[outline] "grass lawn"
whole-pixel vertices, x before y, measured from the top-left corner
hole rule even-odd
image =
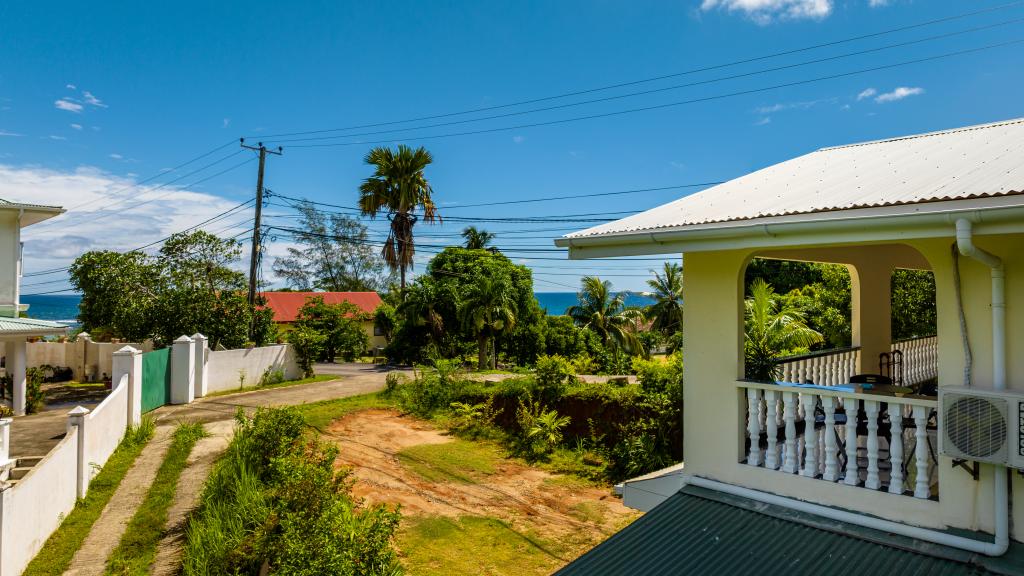
[[[74,509],[49,538],[36,556],[23,573],[26,576],[37,576],[61,574],[67,569],[72,559],[124,477],[153,435],[154,425],[151,417],[146,417],[141,425],[128,431],[120,444],[91,483],[86,497],[78,501]]]
[[[162,536],[167,520],[168,510],[173,501],[180,475],[186,465],[188,457],[196,442],[206,434],[201,424],[195,423],[183,423],[178,426],[173,435],[172,443],[144,500],[130,521],[123,537],[107,561],[107,574],[115,574],[140,575],[147,574],[155,556],[157,546]]]
[[[376,408],[390,408],[396,406],[393,402],[379,393],[372,393],[347,397],[300,405],[295,407],[304,415],[307,424],[322,431],[333,421],[355,411]]]
[[[469,484],[475,484],[485,480],[486,476],[495,473],[496,463],[505,457],[503,450],[490,443],[478,442],[456,439],[454,441],[441,444],[425,444],[409,447],[397,453],[398,460],[407,468],[426,480],[434,482],[445,481]]]
[[[316,375],[312,377],[286,381],[278,383],[261,386],[250,386],[242,388],[220,391],[207,394],[207,397],[214,397],[232,394],[277,388],[287,387],[299,385],[340,379],[340,377],[335,375]]]
[[[503,521],[491,517],[465,516],[458,519],[431,516],[427,517],[412,517],[399,533],[397,541],[401,556],[408,573],[418,576],[461,574],[514,575],[527,574],[547,574],[568,560],[557,543],[547,541],[533,534],[518,532]]]

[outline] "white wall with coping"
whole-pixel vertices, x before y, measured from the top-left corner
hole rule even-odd
[[[124,374],[118,381],[109,395],[85,417],[84,451],[82,464],[86,467],[85,474],[86,486],[99,471],[99,467],[103,465],[114,451],[124,436],[128,425],[128,375]]]
[[[38,367],[46,365],[71,368],[75,379],[81,381],[100,379],[105,374],[110,378],[113,372],[112,354],[127,345],[145,352],[152,350],[152,342],[134,343],[93,342],[85,337],[79,340],[66,342],[52,342],[48,341],[30,342],[26,344],[26,362],[28,368]],[[6,346],[0,341],[0,355],[6,355]]]
[[[302,372],[297,364],[294,351],[290,345],[282,344],[255,348],[219,351],[210,351],[207,356],[208,393],[248,388],[257,386],[262,375],[269,368],[283,371],[286,379],[302,378]]]
[[[18,483],[12,487],[0,492],[0,576],[15,576],[21,573],[61,522],[74,508],[76,501],[77,479],[73,472],[77,467],[79,448],[78,428],[71,428],[63,440]]]

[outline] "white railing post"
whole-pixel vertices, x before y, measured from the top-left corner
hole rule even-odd
[[[194,343],[194,398],[200,398],[206,396],[208,389],[208,368],[207,364],[208,352],[208,339],[200,333],[197,333],[192,336]]]
[[[904,405],[889,403],[889,414],[891,426],[890,431],[890,444],[889,448],[890,456],[890,479],[888,492],[894,494],[903,494],[904,475],[903,470],[903,430],[902,425]]]
[[[874,490],[880,488],[879,465],[878,418],[879,410],[879,402],[871,399],[864,402],[867,424],[868,435],[867,442],[867,456],[868,460],[867,477],[865,483],[866,488]]]
[[[130,346],[126,346],[112,353],[112,386],[118,386],[123,375],[128,375],[127,401],[128,405],[128,417],[127,421],[129,426],[134,426],[139,424],[141,420],[142,372],[142,352]]]
[[[747,463],[753,466],[759,466],[761,462],[759,442],[760,434],[760,390],[756,388],[747,388],[748,412],[748,429],[750,445],[750,449],[748,455]]]
[[[181,336],[173,342],[173,347],[171,353],[171,389],[170,400],[171,404],[187,404],[192,402],[194,398],[194,378],[195,372],[194,363],[195,359],[194,342],[189,336]]]
[[[796,435],[796,429],[795,425],[796,417],[796,394],[792,392],[783,392],[785,432],[784,459],[782,470],[788,473],[796,473],[798,464],[797,460]]]
[[[817,436],[815,428],[815,409],[817,396],[810,393],[804,393],[800,396],[804,407],[804,465],[801,475],[811,478],[817,477]]]
[[[823,474],[823,479],[832,483],[837,480],[839,470],[837,452],[838,448],[835,436],[835,413],[836,399],[831,396],[823,396],[821,400],[825,417],[824,440],[825,462],[825,466]]]
[[[774,470],[778,468],[777,436],[778,408],[778,397],[775,391],[766,390],[764,393],[766,418],[765,420],[767,443],[764,462],[765,467]]]
[[[83,406],[77,406],[68,413],[67,431],[70,432],[73,428],[77,428],[77,443],[76,492],[77,498],[84,498],[88,489],[89,475],[89,464],[86,460],[85,447],[87,429],[86,422],[86,417],[91,411]]]
[[[928,498],[930,494],[928,463],[927,436],[927,409],[923,406],[913,406],[913,415],[915,426],[915,436],[916,440],[915,457],[916,476],[915,481],[914,497],[919,498]]]
[[[844,400],[844,408],[846,415],[845,436],[846,458],[846,469],[843,480],[843,483],[850,486],[856,486],[859,481],[858,450],[857,432],[859,413],[858,404],[860,403],[854,398],[848,398]]]

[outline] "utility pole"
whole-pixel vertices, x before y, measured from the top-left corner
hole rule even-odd
[[[261,218],[264,187],[263,187],[266,153],[281,155],[284,149],[279,146],[276,150],[268,150],[261,141],[255,146],[245,145],[245,138],[240,138],[240,143],[243,148],[259,152],[259,159],[256,192],[255,214],[252,241],[248,294],[248,303],[251,314],[255,309],[257,284],[257,270],[260,259],[259,254],[260,246]],[[250,339],[254,336],[253,332],[254,324],[250,323]]]

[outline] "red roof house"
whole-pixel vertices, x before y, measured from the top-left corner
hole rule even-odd
[[[310,297],[321,297],[326,304],[336,304],[347,301],[355,305],[365,312],[372,314],[383,301],[376,292],[262,292],[261,296],[266,299],[266,306],[274,311],[273,322],[282,323],[290,323],[295,321],[300,309]]]

